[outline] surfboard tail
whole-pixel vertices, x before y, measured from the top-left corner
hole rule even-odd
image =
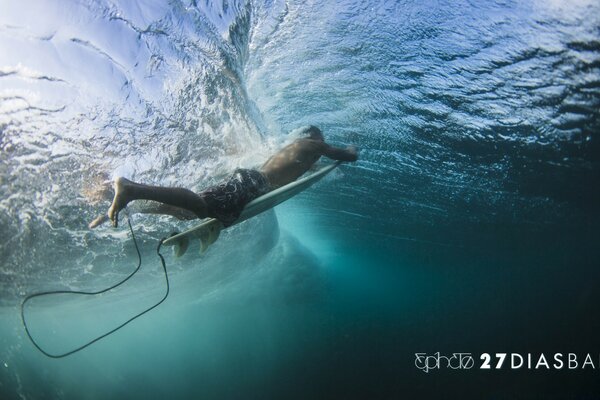
[[[207,227],[193,236],[185,235],[174,233],[171,236],[169,245],[174,245],[173,250],[175,257],[179,258],[187,252],[190,242],[190,238],[197,238],[200,243],[200,253],[202,254],[219,238],[221,230],[224,228],[223,224],[217,220],[211,220]]]

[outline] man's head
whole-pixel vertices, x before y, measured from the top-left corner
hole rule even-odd
[[[323,141],[324,139],[323,135],[321,130],[315,126],[311,125],[309,127],[305,128],[304,133],[306,133],[310,138],[310,139]]]

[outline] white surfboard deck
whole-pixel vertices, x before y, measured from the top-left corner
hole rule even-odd
[[[321,179],[338,166],[342,162],[338,161],[320,169],[316,172],[265,194],[248,203],[242,211],[240,216],[231,226],[235,225],[270,209],[287,200],[306,189]],[[205,252],[208,247],[218,239],[220,232],[224,227],[218,219],[211,218],[192,228],[181,233],[172,236],[166,239],[162,244],[166,246],[175,246],[174,253],[178,257],[184,254],[187,250],[191,239],[199,239],[201,243],[201,253]]]

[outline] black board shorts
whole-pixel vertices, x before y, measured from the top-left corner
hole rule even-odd
[[[226,227],[230,225],[238,219],[245,205],[256,198],[269,192],[271,187],[266,177],[260,171],[249,169],[236,169],[232,175],[225,181],[217,185],[203,191],[201,195],[207,206],[208,216],[218,219]]]

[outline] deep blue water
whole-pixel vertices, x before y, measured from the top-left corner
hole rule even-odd
[[[176,1],[164,2],[46,1],[0,2],[0,319],[0,399],[204,398],[209,399],[323,398],[366,399],[409,398],[596,398],[599,394],[600,332],[600,163],[600,4],[596,1],[287,1]],[[137,260],[126,225],[89,231],[86,224],[109,206],[106,202],[91,205],[86,194],[104,180],[119,174],[142,182],[200,189],[216,182],[237,167],[255,167],[297,134],[297,127],[318,124],[331,144],[360,146],[360,162],[343,165],[324,181],[268,213],[230,229],[201,257],[195,246],[179,260],[166,253],[172,294],[160,307],[80,353],[56,361],[43,356],[27,339],[20,319],[19,304],[28,293],[52,289],[96,290],[118,281],[135,267]],[[84,343],[161,299],[165,286],[155,248],[159,238],[191,225],[165,217],[131,216],[144,262],[141,273],[114,292],[92,299],[70,296],[37,299],[28,307],[32,333],[50,351],[60,353]],[[420,371],[415,365],[415,353],[439,353],[459,352],[480,353],[593,354],[596,369]]]

